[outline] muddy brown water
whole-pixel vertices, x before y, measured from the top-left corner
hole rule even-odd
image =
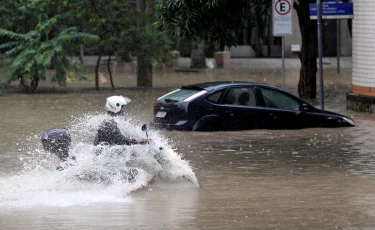
[[[349,88],[332,87],[327,93],[326,109],[351,116],[358,123],[355,128],[288,130],[256,130],[236,132],[219,132],[209,133],[187,132],[165,132],[171,143],[189,162],[202,185],[201,189],[169,184],[156,184],[131,194],[132,202],[128,203],[104,202],[65,206],[37,205],[26,208],[21,205],[3,206],[0,211],[0,229],[199,229],[369,229],[375,227],[375,133],[374,129],[375,121],[374,116],[345,110],[345,94]],[[21,168],[20,161],[20,151],[34,151],[29,137],[38,136],[45,130],[56,127],[65,127],[71,118],[104,111],[104,102],[106,97],[115,94],[123,94],[133,99],[128,109],[129,116],[145,122],[152,120],[152,106],[155,99],[172,88],[158,88],[156,89],[134,89],[111,91],[53,94],[16,94],[10,93],[0,98],[0,182],[0,190],[6,189],[8,179]],[[30,199],[42,199],[42,197],[30,197]],[[27,190],[19,195],[27,195]]]

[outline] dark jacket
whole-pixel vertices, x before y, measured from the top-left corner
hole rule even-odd
[[[95,146],[100,144],[107,145],[132,145],[137,143],[137,141],[133,139],[128,138],[122,135],[119,128],[118,127],[116,122],[112,119],[107,119],[102,122],[102,123],[99,128],[98,132],[95,138],[94,144]]]

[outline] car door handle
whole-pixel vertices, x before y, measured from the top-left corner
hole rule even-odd
[[[275,115],[271,113],[267,115],[271,116],[273,119],[275,119],[279,118]]]
[[[225,113],[230,115],[231,116],[235,115],[234,114],[234,112],[232,111],[225,111]]]

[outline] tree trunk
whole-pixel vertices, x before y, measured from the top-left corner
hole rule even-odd
[[[137,57],[137,86],[140,87],[152,87],[152,66],[151,61],[147,56],[147,54],[142,54]],[[150,14],[150,10],[153,11],[150,8],[150,4],[148,5],[146,4],[146,0],[137,0],[137,10],[145,14]],[[137,22],[137,26],[141,28],[146,27],[147,29],[151,25],[147,25],[145,19],[141,17],[138,17]]]
[[[300,77],[298,85],[298,90],[299,96],[303,98],[314,99],[316,98],[316,84],[317,62],[317,20],[310,20],[309,15],[309,4],[315,2],[315,0],[311,0],[307,1],[303,0],[304,1],[298,1],[301,3],[294,3],[294,7],[297,12],[302,39],[302,43],[301,54],[298,56],[301,62]]]
[[[349,30],[350,36],[351,38],[352,36],[352,19],[347,19],[347,24]]]
[[[147,58],[143,56],[139,56],[138,58],[137,56],[137,86],[148,87],[152,87],[152,64],[150,64],[150,62]]]
[[[36,87],[37,89],[38,85],[40,79],[38,75],[34,75],[31,80],[30,87],[30,88],[32,92],[36,92]]]
[[[197,41],[193,41],[192,44],[193,48],[191,54],[191,68],[206,68],[205,55],[204,51],[205,45],[205,44],[204,40],[195,40]]]
[[[350,35],[351,38],[352,36],[352,19],[347,19],[347,24]],[[343,3],[348,3],[353,1],[346,0],[343,0]]]
[[[102,55],[101,57],[101,54],[99,54],[96,64],[95,71],[95,86],[96,90],[99,90],[99,69]]]
[[[112,55],[110,53],[109,58],[107,63],[107,67],[110,78],[110,82],[112,87],[112,89],[116,89],[115,88],[112,75],[111,68],[111,59]]]
[[[83,45],[80,45],[80,54],[81,60],[82,72],[82,76],[86,76],[86,72],[84,58],[84,49]]]

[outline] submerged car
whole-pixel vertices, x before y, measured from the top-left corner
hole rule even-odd
[[[348,117],[335,113],[318,109],[299,98],[278,88],[265,84],[246,82],[209,82],[191,85],[186,85],[163,96],[158,98],[154,106],[154,118],[153,125],[158,128],[164,128],[172,130],[201,131],[226,131],[257,129],[296,129],[318,127],[346,127],[355,126],[354,121]]]

